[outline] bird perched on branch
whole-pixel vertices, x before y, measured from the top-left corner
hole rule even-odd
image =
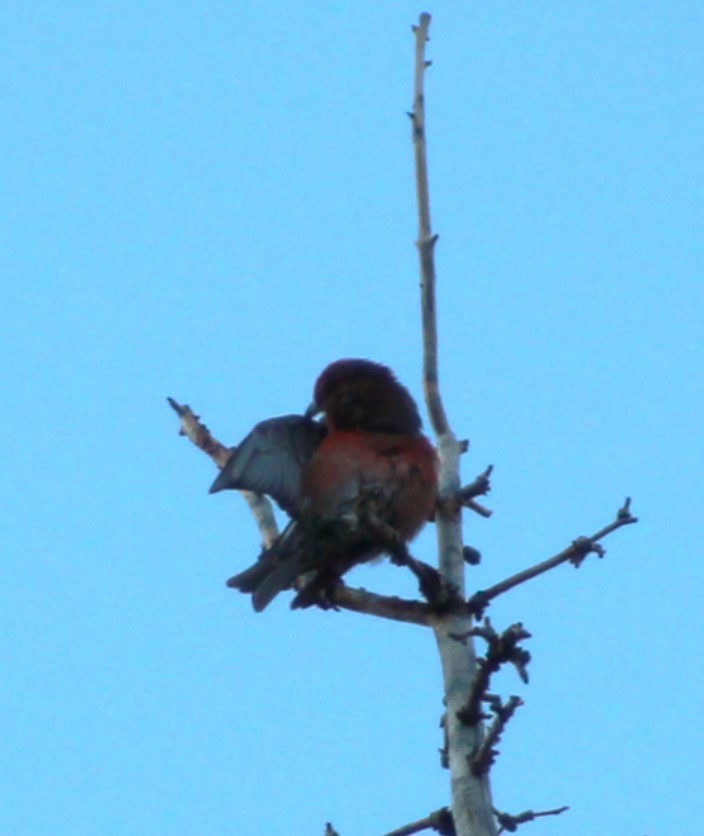
[[[255,611],[262,611],[279,592],[290,587],[303,575],[293,607],[325,602],[332,588],[352,566],[391,552],[411,540],[433,514],[437,487],[437,463],[435,449],[421,431],[421,421],[416,404],[388,367],[364,359],[343,359],[328,365],[314,386],[314,401],[304,415],[290,415],[263,421],[235,449],[210,489],[211,493],[230,488],[268,494],[293,519],[254,565],[227,581],[229,586],[251,594]],[[313,418],[323,412],[323,423]]]

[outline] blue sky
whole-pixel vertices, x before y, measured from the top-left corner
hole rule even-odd
[[[258,554],[258,534],[237,494],[207,495],[214,466],[180,437],[166,395],[190,404],[225,443],[236,443],[258,419],[305,408],[317,373],[333,358],[356,355],[383,361],[420,397],[420,347],[411,144],[412,24],[424,8],[405,2],[339,4],[109,3],[28,2],[0,9],[0,329],[4,410],[2,502],[0,832],[30,834],[315,834],[331,820],[344,836],[377,836],[448,802],[448,775],[438,768],[440,679],[433,638],[422,630],[341,613],[289,612],[283,599],[259,616],[223,581]],[[606,524],[628,494],[641,521],[607,540],[607,558],[556,571],[498,601],[489,612],[497,628],[521,620],[533,634],[530,686],[506,672],[496,686],[526,699],[505,737],[493,780],[496,805],[511,812],[570,804],[567,817],[526,825],[526,832],[651,836],[695,833],[701,828],[702,676],[698,655],[704,581],[701,553],[703,307],[704,9],[696,2],[546,3],[434,3],[427,85],[431,184],[438,259],[442,386],[454,430],[471,441],[464,477],[495,464],[492,519],[466,518],[465,536],[485,557],[467,580],[470,589],[489,585]],[[382,591],[413,594],[413,584],[397,568],[359,568],[349,580]],[[426,532],[413,551],[432,561],[433,532]]]

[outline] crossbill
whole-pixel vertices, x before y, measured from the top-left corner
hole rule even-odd
[[[263,551],[256,563],[228,581],[229,586],[251,594],[254,609],[261,612],[279,592],[296,584],[299,591],[291,606],[322,604],[348,569],[389,551],[389,532],[402,544],[410,541],[432,515],[436,498],[438,476],[436,451],[421,431],[421,420],[414,399],[389,368],[365,359],[341,359],[327,366],[315,383],[313,402],[304,415],[287,415],[258,423],[234,451],[210,489],[211,493],[230,488],[268,494],[292,519],[274,543]],[[323,421],[313,420],[322,412]]]

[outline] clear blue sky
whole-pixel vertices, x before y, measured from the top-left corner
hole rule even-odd
[[[207,495],[213,464],[180,437],[165,395],[189,403],[225,443],[236,443],[258,419],[305,408],[317,373],[333,358],[360,355],[388,363],[420,398],[418,284],[410,128],[413,23],[424,8],[412,3],[42,2],[6,2],[0,11],[0,330],[4,403],[2,462],[0,833],[14,834],[219,834],[309,836],[331,820],[344,836],[377,836],[448,802],[448,774],[438,768],[440,693],[438,662],[430,633],[345,613],[289,612],[284,599],[260,616],[223,581],[258,554],[258,534],[237,494]],[[703,566],[701,536],[704,333],[704,175],[704,7],[694,1],[434,3],[427,93],[434,224],[437,230],[442,383],[453,427],[473,444],[464,464],[467,481],[491,462],[495,468],[492,520],[466,519],[466,538],[485,554],[468,585],[480,589],[608,523],[627,494],[642,522],[607,540],[608,557],[537,580],[491,608],[497,627],[521,620],[534,633],[529,687],[507,672],[496,685],[527,700],[504,738],[493,784],[497,806],[514,812],[570,804],[568,816],[524,826],[532,834],[675,836],[701,831]],[[412,594],[414,585],[399,570],[385,566],[359,569],[349,580],[384,591]],[[432,530],[414,548],[419,558],[434,559]]]

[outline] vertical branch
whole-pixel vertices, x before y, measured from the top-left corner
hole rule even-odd
[[[439,389],[437,321],[435,291],[436,279],[434,253],[437,236],[432,233],[427,154],[424,82],[426,69],[430,64],[424,56],[431,16],[424,12],[414,30],[415,40],[415,62],[413,110],[411,114],[412,124],[419,225],[417,247],[419,252],[423,346],[423,383],[427,408],[437,440],[441,466],[439,493],[440,499],[453,497],[459,489],[459,464],[460,448],[449,424]],[[441,571],[446,579],[464,593],[464,565],[462,555],[461,519],[457,509],[448,514],[438,514],[439,559]],[[441,503],[441,507],[452,508],[456,503]]]
[[[421,304],[423,331],[423,382],[427,408],[437,440],[440,463],[439,498],[436,520],[439,554],[439,565],[442,575],[464,595],[464,564],[462,550],[461,510],[455,500],[460,485],[459,472],[460,447],[450,427],[440,394],[439,383],[434,251],[437,238],[432,232],[427,161],[424,82],[427,66],[425,52],[431,16],[424,12],[413,29],[415,37],[415,64],[412,121],[419,224],[418,245],[421,280]],[[452,815],[457,836],[497,836],[488,776],[473,776],[471,769],[472,756],[485,737],[482,723],[466,724],[460,720],[460,713],[469,693],[477,670],[476,654],[471,640],[464,644],[456,639],[460,635],[467,635],[472,626],[471,616],[449,612],[435,617],[432,623],[441,660],[446,710],[445,725],[452,794]]]
[[[413,137],[419,225],[417,245],[419,253],[421,277],[421,298],[423,329],[423,381],[427,406],[434,431],[440,437],[450,430],[439,390],[437,323],[435,300],[435,275],[434,252],[437,236],[432,234],[426,143],[424,81],[426,68],[431,64],[425,60],[425,49],[431,17],[428,13],[421,13],[418,27],[414,27],[415,41],[415,64],[413,109],[410,115],[413,123]]]

